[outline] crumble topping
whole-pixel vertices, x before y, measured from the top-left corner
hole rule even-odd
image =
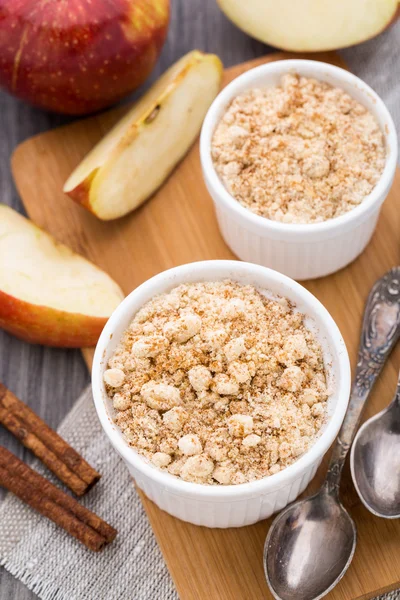
[[[185,480],[205,484],[238,484],[272,475],[289,465],[310,448],[326,418],[327,382],[321,346],[313,334],[304,324],[304,317],[284,298],[271,299],[253,287],[228,281],[184,284],[151,300],[137,312],[104,372],[104,381],[116,413],[115,420],[128,443],[157,467]]]
[[[337,217],[358,206],[377,184],[385,165],[385,149],[383,136],[375,117],[363,106],[342,90],[314,79],[286,73],[281,79],[281,85],[273,88],[252,89],[237,96],[230,104],[215,131],[212,142],[212,157],[216,171],[230,194],[246,208],[258,215],[285,223],[316,223]]]

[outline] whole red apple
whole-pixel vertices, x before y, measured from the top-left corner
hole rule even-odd
[[[75,115],[93,112],[115,103],[143,83],[153,69],[165,39],[169,20],[169,0],[0,0],[0,85],[16,96],[44,109]]]

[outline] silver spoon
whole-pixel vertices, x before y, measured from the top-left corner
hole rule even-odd
[[[367,509],[377,516],[391,519],[400,517],[400,374],[396,394],[389,406],[367,421],[363,425],[359,430],[352,446],[350,459],[351,471],[354,484],[360,498]]]
[[[364,406],[374,383],[400,334],[400,267],[396,267],[379,279],[370,292],[365,310],[355,378],[346,415],[333,450],[325,482],[316,495],[291,504],[278,515],[271,526],[264,546],[264,566],[267,582],[274,597],[279,600],[317,600],[331,591],[343,576],[351,562],[356,547],[356,527],[351,517],[339,500],[339,487],[343,465],[356,430]]]

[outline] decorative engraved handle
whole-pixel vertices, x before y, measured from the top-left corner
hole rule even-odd
[[[334,447],[325,483],[325,487],[328,492],[337,494],[344,462],[358,426],[362,411],[372,388],[385,362],[394,346],[400,337],[400,267],[394,267],[375,283],[369,295],[365,309],[356,370],[355,376],[347,412]]]

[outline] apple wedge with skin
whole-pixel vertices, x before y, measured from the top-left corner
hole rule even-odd
[[[253,37],[267,44],[284,50],[298,52],[308,52],[333,50],[354,45],[374,37],[384,30],[396,16],[399,0],[239,0],[217,0],[221,9],[230,20],[241,29]]]
[[[108,318],[124,297],[121,289],[106,273],[84,258],[58,242],[47,233],[7,206],[0,204],[0,327],[24,341],[51,346],[66,347],[87,347],[95,345],[100,334]]]
[[[110,220],[123,216],[138,207],[159,187],[186,153],[199,133],[205,114],[219,90],[222,73],[222,63],[216,55],[204,54],[198,51],[193,51],[183,57],[168,70],[91,151],[71,174],[64,187],[64,192],[102,220]]]

